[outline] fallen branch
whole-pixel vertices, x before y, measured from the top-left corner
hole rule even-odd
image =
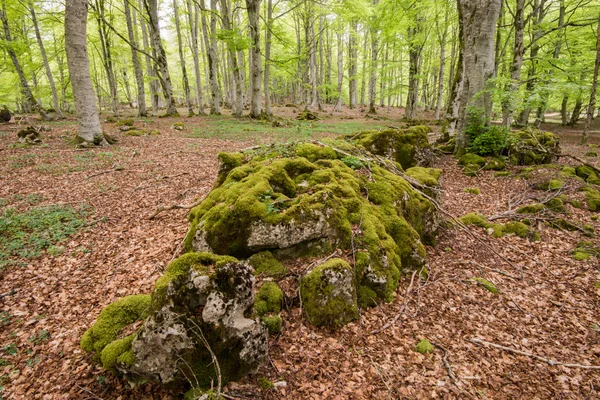
[[[13,289],[10,290],[6,292],[2,293],[0,293],[0,299],[5,298],[3,297],[11,296],[17,293],[18,290],[13,288]]]
[[[573,159],[586,166],[592,169],[598,174],[600,174],[600,170],[599,168],[595,166],[576,156],[575,156],[568,154],[556,154],[556,156],[560,158],[560,157],[569,158]]]
[[[204,199],[205,198],[203,198],[192,204],[175,204],[168,206],[162,206],[158,208],[157,209],[152,215],[148,217],[149,220],[153,220],[156,216],[165,211],[180,209],[190,209],[195,207],[199,205]]]
[[[113,172],[117,171],[121,171],[125,169],[123,166],[119,165],[114,165],[113,168],[106,170],[101,171],[96,173],[89,176],[88,175],[88,179],[104,174]]]
[[[494,343],[485,341],[479,338],[472,338],[471,341],[472,342],[479,345],[488,346],[510,352],[529,357],[542,361],[552,366],[563,366],[571,368],[578,368],[596,370],[600,370],[600,366],[577,364],[579,363],[565,363],[561,362],[538,355],[528,352],[504,346]]]

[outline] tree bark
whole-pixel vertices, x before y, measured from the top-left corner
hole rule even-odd
[[[98,30],[102,53],[102,63],[106,73],[106,77],[108,82],[111,99],[111,108],[115,116],[119,114],[119,106],[117,82],[115,71],[113,63],[111,47],[112,45],[110,40],[109,29],[105,21],[105,10],[107,7],[104,0],[95,0],[95,11]]]
[[[158,0],[143,0],[147,12],[149,17],[150,35],[149,34],[153,49],[156,54],[156,61],[159,72],[158,76],[162,87],[167,109],[165,114],[168,116],[172,116],[179,115],[173,95],[172,86],[165,49],[161,40],[158,13]]]
[[[458,104],[455,127],[457,133],[455,152],[460,155],[465,152],[470,141],[470,137],[465,128],[468,114],[472,108],[482,111],[484,119],[488,122],[491,116],[492,101],[491,94],[486,90],[487,80],[493,77],[495,68],[494,40],[497,20],[499,15],[501,0],[458,0],[459,21],[462,26],[461,44],[462,60],[462,77],[459,86]]]
[[[202,17],[203,32],[207,41],[207,55],[212,99],[210,113],[217,115],[221,114],[220,108],[221,98],[221,94],[218,81],[217,41],[216,39],[217,7],[217,0],[210,0],[211,9],[210,24],[210,35],[209,37],[204,15]],[[205,9],[204,0],[201,0],[201,9]]]
[[[445,11],[444,24],[444,28],[443,32],[440,32],[438,27],[438,38],[440,45],[440,61],[437,92],[437,98],[436,107],[434,115],[435,120],[440,120],[443,99],[444,83],[445,61],[445,55],[446,39],[448,32],[448,27],[449,13],[447,5]]]
[[[182,78],[186,103],[188,110],[188,115],[193,117],[194,113],[191,99],[190,88],[189,82],[183,49],[183,44],[179,17],[178,0],[173,0],[173,7],[176,30],[177,39],[178,45],[178,50],[180,61],[182,73]]]
[[[511,66],[511,81],[509,87],[509,94],[503,104],[503,124],[508,130],[513,122],[513,116],[515,105],[515,100],[519,89],[524,52],[524,45],[523,40],[525,23],[524,16],[525,0],[517,0],[516,4],[514,25],[515,31],[515,39],[513,51],[513,58]]]
[[[589,132],[592,119],[593,119],[596,101],[596,93],[598,81],[598,77],[600,68],[600,15],[598,18],[598,23],[596,39],[596,54],[595,65],[592,84],[590,92],[590,99],[587,110],[587,115],[585,127],[583,133],[582,140],[582,144],[586,144],[588,140]]]
[[[158,87],[157,76],[156,71],[152,63],[150,56],[146,54],[145,59],[147,74],[150,79],[149,83],[153,116],[157,115],[159,107],[159,100]],[[142,34],[143,45],[146,50],[150,48],[148,37],[147,29],[147,25],[142,16],[140,14],[140,22]],[[135,14],[133,14],[134,23],[135,25]]]
[[[260,45],[260,32],[259,28],[260,8],[260,0],[246,0],[248,19],[251,41],[251,46],[250,51],[252,55],[251,59],[250,72],[251,85],[252,89],[250,105],[250,118],[257,118],[261,116],[262,110],[261,81],[262,68],[261,64]]]
[[[405,118],[410,119],[414,118],[416,111],[418,99],[418,87],[419,83],[418,76],[420,72],[419,67],[420,66],[421,54],[423,48],[423,44],[419,36],[422,28],[422,20],[420,16],[415,17],[415,25],[408,28],[409,54],[409,88],[407,98],[407,102],[405,110]]]
[[[343,73],[343,45],[342,36],[339,32],[337,35],[338,50],[337,53],[337,68],[338,72],[337,77],[337,84],[338,98],[334,110],[336,112],[342,112],[342,95]]]
[[[272,115],[270,92],[270,82],[271,44],[273,17],[272,18],[273,9],[272,0],[267,0],[267,13],[265,27],[265,59],[264,82],[265,111],[265,115]]]
[[[371,28],[371,67],[369,83],[369,108],[368,113],[376,113],[375,104],[376,90],[377,76],[378,54],[378,40],[377,25],[376,17],[373,17],[371,22],[373,25]],[[378,5],[378,0],[373,0],[373,4],[374,8]]]
[[[29,0],[29,6],[36,37],[39,46],[42,59],[51,90],[52,94],[53,104],[54,110],[58,118],[62,119],[64,116],[62,113],[59,103],[58,95],[55,83],[52,72],[50,67],[45,49],[40,32],[34,5],[33,0]]]
[[[6,42],[5,48],[10,57],[14,67],[19,77],[23,93],[27,101],[30,102],[34,110],[40,114],[42,120],[49,120],[50,118],[34,97],[22,67],[18,59],[12,43],[13,41],[10,30],[6,9],[5,2],[2,0],[2,7],[0,10],[0,19],[2,22],[4,33],[4,39]]]
[[[357,38],[358,34],[357,30],[358,22],[353,20],[350,24],[351,28],[349,36],[348,46],[349,64],[349,79],[348,83],[349,89],[349,108],[354,108],[357,104],[357,50],[358,52],[357,43]]]
[[[143,117],[147,116],[147,111],[145,97],[145,90],[142,67],[141,67],[138,53],[133,46],[137,47],[138,47],[134,26],[129,3],[130,0],[124,0],[124,10],[126,19],[129,41],[134,45],[131,46],[132,58],[137,89],[137,98],[138,116]]]
[[[79,123],[78,137],[86,144],[108,145],[104,137],[95,103],[95,96],[90,75],[86,41],[88,4],[86,0],[68,0],[65,7],[65,44],[68,68],[70,74],[76,111]]]
[[[194,66],[196,97],[196,102],[199,109],[199,114],[203,115],[204,100],[203,96],[201,76],[200,71],[199,52],[198,48],[199,44],[198,36],[199,30],[199,12],[197,4],[193,3],[193,0],[187,0],[188,21],[190,30],[191,43],[190,45],[192,53]]]

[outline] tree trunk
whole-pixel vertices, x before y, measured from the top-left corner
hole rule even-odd
[[[200,71],[199,52],[198,48],[199,44],[198,36],[199,30],[199,10],[197,4],[193,4],[193,0],[187,0],[188,21],[190,30],[192,55],[193,57],[195,81],[196,93],[196,100],[200,115],[204,114],[203,108],[204,104],[201,76]]]
[[[138,54],[134,47],[138,47],[136,35],[134,30],[134,26],[129,3],[130,0],[124,0],[124,9],[128,32],[128,37],[133,46],[131,46],[132,58],[137,89],[137,96],[138,116],[143,117],[147,116],[147,112],[145,98],[145,91],[143,73]]]
[[[422,26],[422,20],[418,15],[415,19],[415,25],[408,28],[409,54],[409,86],[405,111],[405,118],[410,119],[415,117],[418,99],[418,89],[419,81],[418,79],[420,62],[423,45],[419,36]]]
[[[357,29],[358,23],[357,21],[352,21],[350,24],[351,28],[349,36],[348,46],[349,64],[349,79],[348,83],[349,89],[349,108],[353,108],[356,107],[357,99],[357,51],[358,51],[356,39],[358,35]]]
[[[234,43],[226,43],[229,56],[229,62],[231,65],[231,70],[233,77],[232,93],[233,115],[238,118],[242,116],[243,110],[243,87],[237,55],[237,50]],[[229,0],[221,0],[221,17],[223,25],[223,29],[227,31],[232,31],[232,27],[231,22],[233,18],[230,9]]]
[[[589,131],[591,123],[594,113],[596,101],[596,91],[598,82],[598,78],[600,67],[600,15],[598,18],[598,23],[596,39],[596,54],[595,65],[592,84],[590,92],[590,100],[588,105],[586,123],[583,134],[582,139],[582,144],[586,144],[588,140]]]
[[[369,83],[369,108],[368,113],[376,113],[375,105],[377,76],[378,54],[378,36],[376,24],[377,24],[376,17],[373,17],[371,23],[374,25],[371,29],[371,67]],[[377,6],[378,0],[373,0],[373,4],[374,8]]]
[[[212,96],[210,114],[220,115],[221,94],[218,81],[217,46],[216,34],[217,12],[217,0],[210,0],[211,9],[210,24],[210,35],[209,35],[204,15],[202,15],[202,20],[203,32],[206,40],[207,54],[210,81],[211,95]],[[200,0],[201,8],[205,10],[204,0]]]
[[[459,21],[462,26],[461,44],[462,60],[462,76],[458,91],[458,103],[455,129],[457,133],[455,152],[461,154],[465,152],[471,140],[466,129],[467,118],[472,109],[479,110],[483,115],[484,120],[488,122],[491,116],[492,101],[491,94],[486,90],[487,80],[493,77],[495,66],[494,40],[497,20],[499,15],[501,0],[458,0]]]
[[[272,4],[272,0],[267,0],[267,13],[265,27],[265,60],[264,83],[265,110],[265,114],[269,116],[273,114],[271,108],[270,88],[269,86],[270,74],[271,40],[272,32],[271,32],[273,23],[272,16],[273,8]]]
[[[365,31],[364,37],[363,48],[363,55],[361,83],[361,90],[360,97],[361,111],[365,110],[364,109],[365,103],[366,83],[366,79],[367,63],[366,63],[368,56],[368,36],[369,32]]]
[[[508,129],[510,128],[513,122],[513,116],[515,105],[515,101],[520,83],[522,63],[523,63],[524,47],[523,39],[525,23],[524,16],[525,0],[517,0],[516,5],[514,26],[515,30],[515,39],[513,51],[513,58],[511,66],[511,81],[509,87],[509,93],[502,105],[503,111],[503,125]]]
[[[180,24],[179,15],[178,2],[177,0],[173,0],[173,7],[176,30],[178,49],[182,73],[182,80],[184,89],[184,93],[188,110],[188,115],[193,117],[194,113],[191,97],[190,88],[189,82],[183,49],[183,43]]]
[[[173,95],[172,86],[165,49],[162,43],[160,33],[158,13],[158,0],[143,0],[149,17],[150,37],[153,49],[156,54],[156,61],[159,72],[158,76],[162,87],[167,109],[166,112],[166,116],[174,116],[179,115]]]
[[[250,75],[252,91],[250,105],[250,118],[257,118],[261,116],[262,109],[261,80],[262,69],[261,65],[260,44],[260,32],[259,28],[260,8],[260,0],[246,0],[248,19],[251,41],[251,46],[250,51],[252,55],[250,70]]]
[[[35,11],[33,0],[29,0],[29,6],[36,37],[39,46],[42,59],[51,90],[52,94],[53,104],[54,110],[57,115],[57,117],[61,119],[64,118],[59,103],[58,94],[56,88],[55,83],[52,72],[50,67],[45,49],[40,32]]]
[[[440,120],[443,99],[444,83],[445,61],[445,55],[446,39],[448,32],[448,28],[449,12],[447,6],[445,11],[444,26],[444,32],[438,32],[438,39],[440,43],[440,61],[438,81],[436,107],[434,115],[435,120]]]
[[[149,84],[151,97],[152,109],[152,114],[153,116],[157,115],[159,107],[159,103],[158,84],[155,69],[152,64],[151,58],[149,55],[145,55],[145,59],[147,74],[150,79],[150,83]],[[140,22],[142,34],[143,45],[145,49],[149,49],[149,43],[146,25],[144,18],[140,16]],[[134,25],[135,23],[135,13],[134,16]]]
[[[105,9],[108,8],[104,0],[95,0],[95,7],[97,24],[101,47],[102,63],[105,69],[107,79],[111,98],[111,108],[115,116],[119,114],[119,106],[117,82],[113,61],[111,47],[112,45],[110,40],[109,29],[105,21]]]
[[[79,123],[78,137],[86,144],[108,145],[104,137],[95,103],[95,96],[90,75],[86,41],[87,20],[88,4],[86,0],[68,0],[65,7],[65,44],[68,68],[70,74],[76,111]]]
[[[49,120],[50,118],[36,100],[33,95],[21,65],[18,59],[12,43],[13,42],[9,26],[9,24],[4,1],[2,3],[2,9],[0,9],[0,19],[2,22],[4,33],[4,39],[6,43],[4,47],[6,51],[9,55],[17,73],[21,84],[23,93],[27,101],[30,102],[34,110],[40,114],[42,120]]]
[[[337,78],[337,84],[338,98],[335,106],[334,111],[338,112],[342,112],[342,95],[343,73],[343,47],[342,34],[338,33],[337,36],[338,49],[337,56],[337,67],[338,71]]]

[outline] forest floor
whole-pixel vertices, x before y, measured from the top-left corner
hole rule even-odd
[[[105,305],[125,295],[149,292],[176,252],[187,228],[187,210],[166,211],[153,220],[147,219],[159,206],[191,203],[210,192],[218,171],[217,153],[274,141],[303,139],[400,124],[401,110],[394,110],[383,120],[365,119],[356,112],[333,116],[323,113],[323,121],[297,123],[287,128],[273,128],[267,124],[224,117],[136,118],[136,126],[161,131],[158,136],[125,137],[113,124],[105,123],[105,129],[120,140],[114,147],[78,150],[69,143],[77,127],[73,119],[50,123],[42,145],[20,148],[12,146],[21,127],[14,123],[0,125],[0,216],[4,216],[0,239],[25,217],[51,225],[55,220],[70,221],[73,232],[56,232],[56,237],[69,237],[44,251],[44,237],[21,238],[22,252],[0,262],[0,399],[170,399],[176,397],[155,385],[132,388],[92,362],[92,356],[80,350],[79,339]],[[566,363],[600,365],[600,271],[597,260],[577,261],[570,254],[580,241],[600,242],[581,233],[553,229],[539,224],[541,241],[534,242],[514,236],[492,238],[480,227],[442,229],[436,247],[428,247],[429,280],[412,282],[410,273],[402,279],[394,301],[362,312],[361,319],[335,332],[311,327],[296,309],[283,313],[283,333],[270,340],[270,363],[246,380],[228,385],[225,391],[231,398],[282,399],[493,398],[600,398],[600,371],[552,364],[538,359],[473,343],[472,338],[480,339]],[[441,205],[456,217],[474,211],[490,216],[506,211],[516,200],[536,197],[528,182],[518,176],[496,177],[488,170],[475,177],[464,176],[453,156],[440,156],[434,164],[444,169]],[[541,128],[561,134],[562,151],[581,156],[590,149],[578,144],[582,128],[567,129],[548,123]],[[590,212],[568,206],[569,219],[591,225],[600,235],[600,223]],[[470,282],[475,276],[490,280],[501,290],[497,296]],[[423,355],[413,350],[420,338],[426,338],[438,346],[433,353]],[[257,378],[286,382],[286,386],[262,390]],[[590,142],[600,145],[600,120],[596,119]],[[292,117],[294,109],[275,109],[278,115]],[[184,122],[183,132],[169,128],[175,122]],[[469,186],[481,189],[479,195],[464,192]],[[50,208],[58,212],[49,216],[42,213]],[[588,162],[599,164],[598,158],[587,158]]]

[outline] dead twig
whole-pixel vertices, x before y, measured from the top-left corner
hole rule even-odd
[[[513,353],[533,358],[546,363],[552,366],[563,366],[571,368],[576,368],[596,370],[600,370],[600,366],[590,365],[585,365],[577,363],[565,363],[561,362],[528,352],[520,350],[490,342],[485,341],[479,338],[472,338],[470,342],[480,345],[493,347],[499,349]]]
[[[147,218],[150,220],[152,220],[161,213],[165,211],[179,209],[190,209],[195,207],[199,205],[204,199],[204,197],[192,204],[175,204],[168,206],[162,206],[156,209],[156,210],[152,215]]]
[[[18,291],[19,290],[14,288],[6,292],[2,293],[0,293],[0,299],[5,298],[3,297],[11,296],[15,295]]]
[[[119,165],[115,165],[110,169],[101,171],[93,174],[87,177],[89,178],[86,179],[89,179],[100,175],[117,171],[121,171],[125,169],[123,166]]]

